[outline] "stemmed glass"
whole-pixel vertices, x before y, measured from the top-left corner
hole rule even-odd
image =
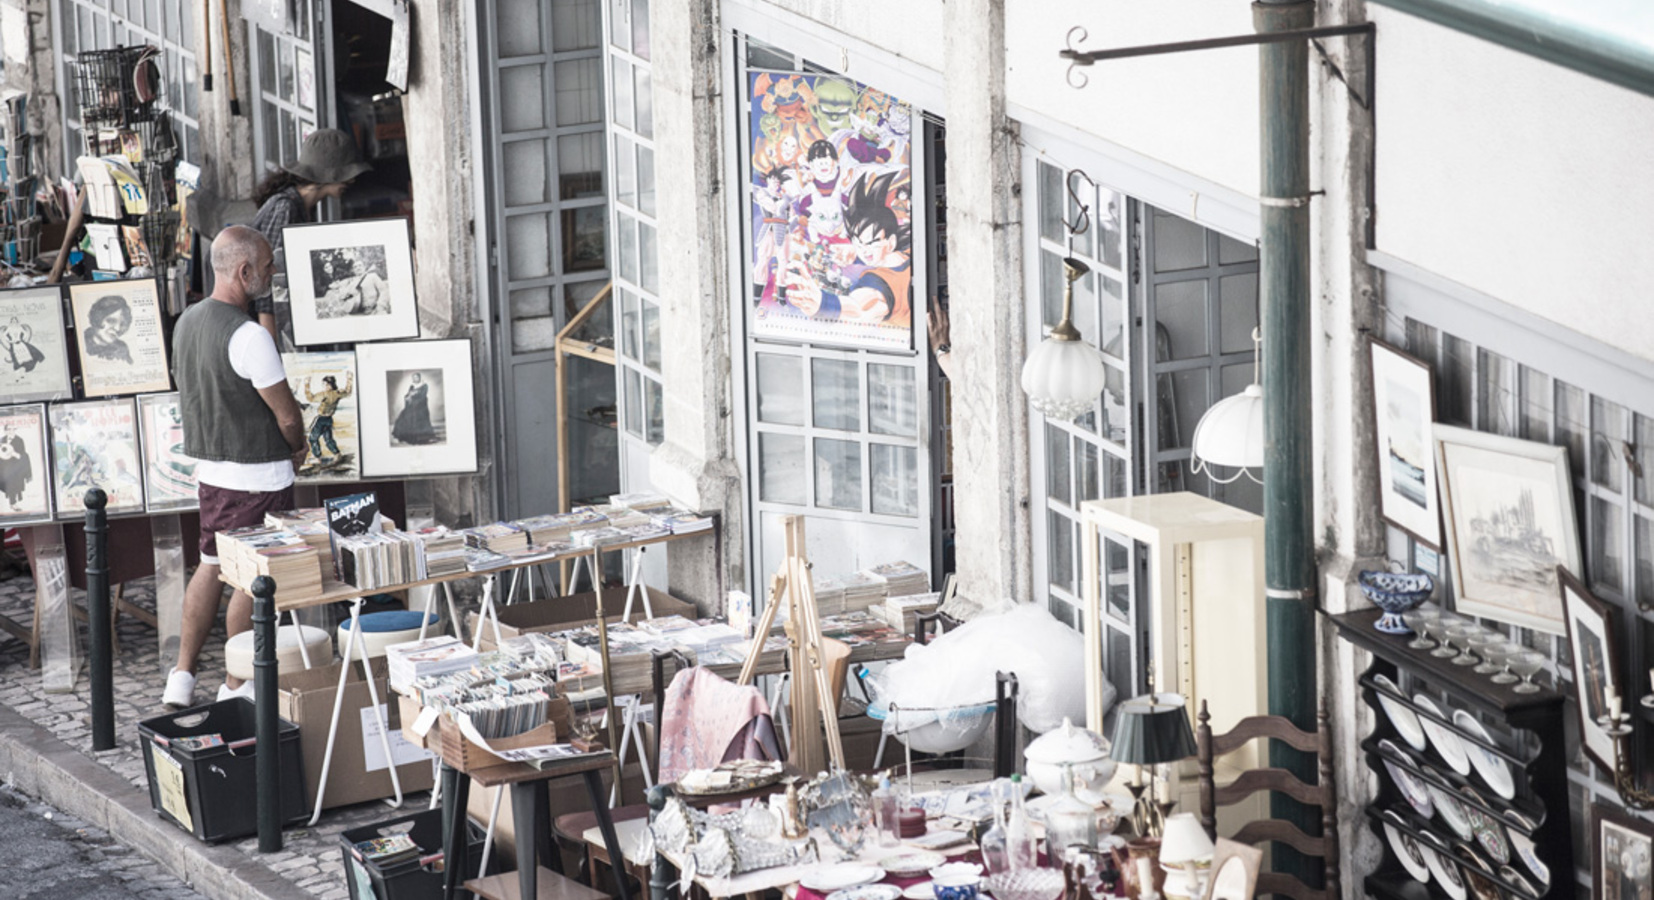
[[[1497,631],[1485,628],[1471,639],[1471,651],[1484,661],[1472,670],[1475,674],[1490,675],[1495,674],[1503,669],[1503,661],[1493,659],[1494,649],[1505,642],[1505,636]]]
[[[1537,651],[1524,649],[1519,651],[1511,656],[1508,661],[1511,669],[1524,680],[1522,684],[1517,685],[1513,690],[1517,693],[1536,693],[1542,689],[1533,682],[1533,678],[1544,666],[1546,660],[1545,656]]]
[[[1508,682],[1500,682],[1499,678],[1505,674],[1508,658],[1516,648],[1505,640],[1502,635],[1495,633],[1492,639],[1476,648],[1486,662],[1472,670],[1480,674],[1492,675],[1494,683],[1510,683],[1516,680],[1514,676],[1509,676]]]
[[[1498,684],[1513,684],[1521,680],[1511,672],[1511,658],[1516,654],[1524,649],[1521,645],[1510,640],[1491,648],[1495,654],[1495,661],[1501,663],[1501,671],[1493,676],[1491,682]]]
[[[1415,632],[1416,637],[1405,646],[1412,649],[1423,650],[1434,649],[1439,645],[1426,634],[1428,624],[1439,620],[1442,613],[1436,608],[1420,607],[1404,612],[1402,617],[1405,624]]]
[[[1439,614],[1435,619],[1425,622],[1424,626],[1427,633],[1438,645],[1436,649],[1430,652],[1432,657],[1443,658],[1453,657],[1457,652],[1447,645],[1446,638],[1449,628],[1458,621],[1463,621],[1455,617],[1450,619],[1448,614]]]
[[[1458,655],[1451,658],[1450,663],[1459,666],[1469,666],[1477,663],[1478,659],[1470,653],[1469,648],[1472,641],[1482,630],[1481,626],[1468,622],[1461,622],[1450,626],[1447,633],[1449,644],[1459,649]]]

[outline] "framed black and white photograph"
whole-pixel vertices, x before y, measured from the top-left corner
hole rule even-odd
[[[137,397],[140,443],[144,472],[146,510],[150,512],[174,511],[198,508],[196,461],[183,453],[183,434],[180,395],[176,392],[145,395]]]
[[[1592,808],[1591,818],[1593,857],[1593,897],[1599,900],[1654,900],[1654,823],[1634,817],[1613,807],[1597,803]]]
[[[1560,635],[1567,632],[1556,567],[1581,571],[1581,555],[1566,448],[1437,424],[1433,429],[1446,528],[1445,536],[1458,612]]]
[[[361,469],[363,477],[394,477],[475,472],[477,464],[471,343],[464,339],[363,344],[357,347],[358,425],[361,442]]]
[[[415,338],[419,333],[408,221],[404,217],[289,226],[283,230],[285,260],[294,343],[303,346]]]
[[[1433,372],[1426,363],[1378,340],[1372,340],[1369,349],[1374,398],[1374,433],[1379,461],[1380,511],[1382,518],[1434,550],[1441,547],[1441,514],[1432,441],[1432,427],[1435,417]]]
[[[80,519],[85,513],[84,496],[91,487],[103,488],[108,498],[106,509],[110,515],[144,511],[142,465],[134,403],[130,398],[87,401],[52,405],[49,410],[54,480],[54,505],[58,519]]]
[[[0,402],[10,403],[72,399],[73,393],[63,315],[63,293],[59,285],[0,291]]]
[[[52,517],[51,494],[51,472],[48,453],[45,407],[39,404],[0,407],[0,523],[8,527],[30,523],[50,521]]]
[[[103,397],[169,391],[171,383],[157,280],[150,278],[70,284],[69,291],[82,379],[82,394],[87,397]]]
[[[1584,584],[1569,571],[1558,568],[1558,574],[1565,613],[1582,748],[1604,771],[1615,772],[1613,741],[1598,720],[1608,715],[1616,702],[1623,710],[1623,701],[1615,700],[1623,694],[1610,609],[1592,595]]]

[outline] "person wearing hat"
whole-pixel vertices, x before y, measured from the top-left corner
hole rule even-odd
[[[282,229],[288,225],[311,222],[317,204],[325,198],[339,198],[357,177],[373,168],[362,159],[354,140],[348,133],[335,129],[319,129],[304,140],[298,160],[272,173],[255,189],[254,200],[259,207],[251,226],[266,238],[275,254],[278,272],[284,270]],[[280,345],[271,298],[268,294],[255,300],[251,307],[258,321]]]

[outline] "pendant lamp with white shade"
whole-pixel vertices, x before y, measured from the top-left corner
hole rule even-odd
[[[1262,335],[1256,327],[1253,331],[1254,349],[1254,381],[1240,393],[1223,399],[1211,406],[1196,425],[1192,443],[1192,472],[1204,472],[1212,481],[1222,484],[1232,483],[1244,475],[1256,483],[1262,484],[1260,476],[1264,463],[1264,413],[1263,390],[1258,380],[1261,369],[1260,351]],[[1218,477],[1213,465],[1237,468],[1229,477]]]
[[[1094,407],[1104,388],[1106,373],[1102,354],[1096,347],[1085,341],[1071,320],[1073,283],[1090,269],[1078,259],[1068,257],[1063,260],[1066,280],[1061,320],[1027,358],[1021,376],[1021,385],[1034,409],[1052,420],[1071,421]]]

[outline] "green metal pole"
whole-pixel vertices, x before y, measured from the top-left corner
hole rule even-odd
[[[1316,571],[1313,532],[1313,469],[1312,460],[1308,56],[1307,40],[1260,45],[1261,230],[1260,279],[1265,436],[1264,508],[1265,512],[1269,713],[1287,717],[1301,728],[1314,729],[1318,690],[1314,620]],[[1259,0],[1253,4],[1255,28],[1260,33],[1312,27],[1316,13],[1313,0]],[[1313,784],[1316,770],[1311,758],[1276,743],[1272,746],[1271,761]],[[1308,833],[1316,834],[1314,817],[1298,803],[1276,795],[1272,815],[1297,821]],[[1276,871],[1308,874],[1299,854],[1276,852]]]

